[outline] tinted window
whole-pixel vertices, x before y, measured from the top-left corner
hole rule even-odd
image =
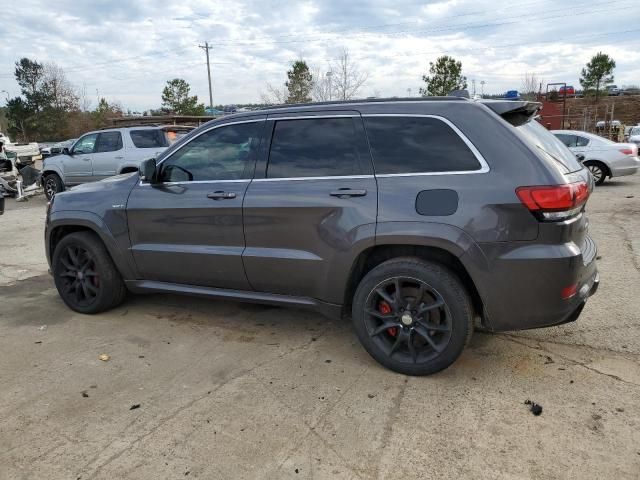
[[[164,131],[159,129],[147,129],[143,130],[131,130],[130,134],[132,141],[136,148],[157,148],[170,146],[169,145]]]
[[[95,145],[97,138],[98,134],[90,134],[83,137],[74,145],[73,149],[73,153],[77,153],[84,154],[93,153]]]
[[[576,139],[576,146],[580,147],[587,146],[589,143],[589,139],[584,137],[577,136]]]
[[[220,127],[209,131],[195,138],[177,151],[162,163],[162,172],[161,176],[163,181],[180,181],[227,180],[247,178],[251,174],[254,160],[253,153],[259,141],[259,136],[263,126],[263,122],[251,122]]]
[[[360,167],[360,160],[357,148],[357,137],[354,123],[352,118],[327,118],[325,119],[309,119],[277,121],[274,130],[267,171],[267,178],[315,177],[324,176],[342,176],[362,174],[364,170]]]
[[[562,143],[568,147],[575,147],[576,145],[576,136],[567,134],[555,134],[555,135]]]
[[[365,117],[365,125],[372,152],[375,169],[377,174],[465,171],[479,170],[481,166],[478,160],[470,149],[453,129],[439,119],[420,117]]]
[[[573,153],[567,149],[563,143],[537,121],[533,120],[515,128],[522,140],[538,153],[541,154],[557,164],[561,165],[567,173],[579,170],[583,168]]]
[[[122,148],[122,138],[120,132],[115,131],[113,132],[104,132],[99,134],[96,144],[95,151],[96,153],[103,152],[111,152],[119,150]]]

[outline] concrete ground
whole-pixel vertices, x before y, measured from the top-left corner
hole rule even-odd
[[[164,295],[132,297],[118,309],[94,317],[75,314],[63,305],[46,270],[42,240],[45,202],[39,198],[20,205],[10,200],[0,223],[0,478],[32,479],[195,478],[454,478],[637,479],[640,475],[640,284],[640,176],[612,181],[597,189],[589,203],[592,234],[599,244],[601,287],[576,323],[543,330],[495,335],[477,333],[461,358],[448,370],[427,378],[404,377],[381,368],[360,347],[349,325],[303,311]],[[541,416],[533,416],[524,403],[528,398],[544,406]],[[98,358],[103,353],[111,356],[105,363]]]

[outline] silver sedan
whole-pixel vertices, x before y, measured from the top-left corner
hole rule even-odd
[[[555,130],[551,132],[560,140],[589,168],[597,185],[601,185],[608,178],[635,174],[640,167],[640,160],[638,156],[638,146],[633,143],[617,143],[597,135],[581,131],[569,130]]]

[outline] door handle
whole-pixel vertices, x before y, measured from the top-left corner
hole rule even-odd
[[[124,158],[123,156],[118,156],[114,157],[115,159],[120,160]]]
[[[330,196],[343,197],[359,197],[364,196],[368,193],[366,189],[360,189],[341,188],[330,192]]]
[[[90,158],[86,158],[88,157],[84,158],[83,157],[83,161],[89,161],[92,159]]]
[[[236,198],[236,193],[232,192],[216,191],[217,192],[209,193],[207,196],[208,198],[216,200],[225,199],[232,199]]]

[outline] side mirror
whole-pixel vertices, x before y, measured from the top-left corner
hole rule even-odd
[[[70,156],[72,156],[71,150],[67,147],[64,147],[62,150],[62,154]]]
[[[151,158],[143,161],[139,167],[139,171],[141,180],[151,183],[155,183],[157,179],[157,166],[155,158]]]
[[[585,160],[585,156],[581,154],[577,154],[575,155],[578,161],[583,162]]]

